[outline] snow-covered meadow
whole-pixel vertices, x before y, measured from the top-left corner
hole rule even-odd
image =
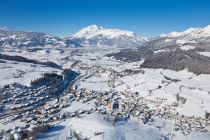
[[[0,87],[4,86],[5,85],[16,83],[18,83],[26,86],[30,86],[30,83],[31,81],[39,78],[43,76],[41,75],[48,72],[50,73],[54,72],[55,73],[61,73],[61,70],[49,67],[47,67],[43,65],[36,65],[29,63],[20,62],[10,61],[6,61],[6,63],[1,63],[0,68],[0,74],[1,72],[0,81]]]

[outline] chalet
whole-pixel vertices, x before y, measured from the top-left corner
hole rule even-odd
[[[75,117],[76,115],[76,113],[74,112],[70,114],[70,117]]]
[[[51,107],[49,104],[45,104],[44,106],[44,110],[46,110],[46,111],[52,108]]]
[[[39,123],[35,120],[32,120],[30,123],[34,125],[37,125]]]

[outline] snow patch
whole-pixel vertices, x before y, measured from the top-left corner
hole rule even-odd
[[[196,52],[204,56],[210,57],[210,52]]]
[[[180,45],[187,43],[196,43],[196,41],[194,40],[191,41],[182,39],[177,39],[176,42],[178,44],[182,44]]]
[[[186,51],[187,50],[195,49],[195,46],[187,45],[183,45],[185,46],[182,46],[179,48]]]

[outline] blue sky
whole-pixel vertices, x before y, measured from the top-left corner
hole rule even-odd
[[[204,27],[210,24],[210,0],[0,0],[0,28],[8,28],[8,30],[18,30],[31,31],[44,32],[59,36],[63,36],[70,35],[85,26],[94,24],[109,28],[116,28],[129,30],[133,31],[139,35],[150,37],[156,36],[162,33],[167,33],[173,31],[173,30],[180,31],[190,27]]]

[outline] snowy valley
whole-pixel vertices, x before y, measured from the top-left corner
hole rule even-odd
[[[92,25],[82,29],[70,37],[59,38],[48,34],[40,33],[26,32],[6,31],[0,30],[0,139],[27,139],[46,140],[80,140],[84,139],[97,140],[197,140],[208,140],[210,136],[210,38],[209,26],[202,28],[191,28],[183,32],[175,32],[152,39],[141,37],[132,32],[118,29],[110,29]]]

